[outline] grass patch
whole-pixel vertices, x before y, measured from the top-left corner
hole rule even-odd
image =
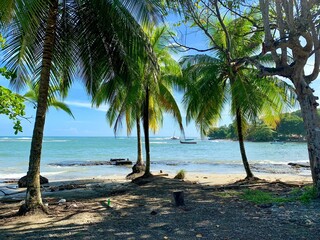
[[[272,194],[271,193],[259,190],[250,190],[250,189],[243,191],[241,198],[243,199],[252,202],[256,204],[260,204],[277,203],[281,203],[290,201],[289,199],[282,197],[276,197]]]
[[[312,200],[317,198],[317,190],[312,186],[305,186],[307,187],[293,189],[288,196],[284,197],[282,197],[274,196],[272,193],[259,190],[251,190],[249,189],[242,192],[241,198],[248,201],[252,202],[256,204],[280,203],[281,203],[298,201],[306,204],[311,202]]]
[[[305,186],[307,187],[299,188],[295,189],[291,191],[291,194],[295,200],[297,200],[303,203],[308,203],[312,200],[317,198],[317,191],[315,187],[311,186]]]
[[[176,175],[174,178],[175,179],[184,179],[186,174],[184,170],[180,170]]]

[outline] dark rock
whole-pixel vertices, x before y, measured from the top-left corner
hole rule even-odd
[[[153,212],[152,210],[150,214],[152,215],[156,215],[157,213],[157,212],[153,210]]]
[[[20,188],[27,187],[27,176],[23,176],[23,177],[19,179],[18,183],[18,187]],[[40,175],[40,182],[41,186],[43,184],[47,184],[49,183],[48,179]]]
[[[298,167],[306,168],[310,168],[310,164],[308,163],[289,163],[287,164],[293,167],[297,167],[300,168]]]

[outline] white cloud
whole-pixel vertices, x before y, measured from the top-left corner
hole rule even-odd
[[[86,102],[70,101],[65,101],[65,102],[67,105],[72,106],[84,108],[94,109],[94,110],[106,112],[109,108],[108,105],[104,104],[106,105],[100,105],[100,107],[98,108],[94,107],[90,102]]]

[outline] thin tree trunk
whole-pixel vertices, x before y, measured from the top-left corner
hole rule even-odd
[[[307,84],[301,84],[305,82],[303,78],[299,80],[295,81],[294,80],[297,93],[299,103],[301,108],[301,112],[307,134],[306,136],[307,138],[308,151],[312,177],[314,186],[318,189],[318,196],[320,196],[320,135],[319,120],[317,112],[317,108],[318,104],[316,101],[319,97],[314,96],[313,91]]]
[[[242,160],[246,173],[246,179],[249,179],[254,177],[253,173],[251,171],[247,158],[245,150],[244,141],[243,131],[242,124],[242,120],[241,113],[240,109],[237,109],[236,112],[236,119],[237,125],[238,139]]]
[[[43,136],[45,121],[47,106],[49,85],[50,79],[50,73],[52,62],[53,52],[55,39],[57,15],[58,13],[58,0],[52,0],[50,6],[44,42],[43,51],[41,73],[40,77],[39,94],[35,122],[32,139],[31,146],[29,161],[29,167],[27,175],[27,188],[25,205],[19,209],[21,214],[38,209],[44,209],[41,196],[40,185],[40,165],[42,145]]]
[[[146,87],[146,97],[144,106],[143,121],[144,132],[145,140],[146,161],[146,167],[144,175],[144,177],[148,177],[151,175],[150,168],[150,150],[149,131],[149,87]]]
[[[141,131],[140,120],[138,116],[136,119],[137,136],[137,160],[136,165],[142,165],[140,166],[144,165],[143,157],[142,152],[142,146],[141,135]]]
[[[145,172],[146,165],[145,167],[142,154],[142,148],[141,131],[140,121],[139,117],[136,117],[137,136],[137,160],[135,164],[133,165],[132,169],[132,173],[131,173],[126,177],[129,177],[134,174],[140,174]]]

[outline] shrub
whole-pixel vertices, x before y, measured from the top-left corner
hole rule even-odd
[[[176,175],[174,178],[175,179],[184,179],[185,177],[185,171],[184,170],[180,170]]]

